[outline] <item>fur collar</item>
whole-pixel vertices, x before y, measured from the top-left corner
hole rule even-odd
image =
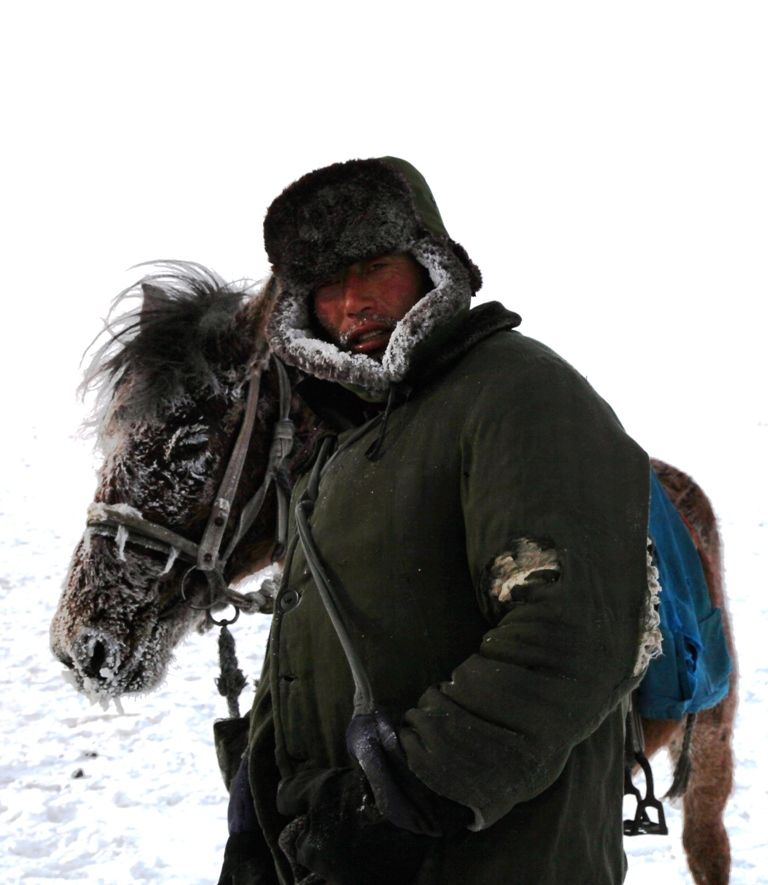
[[[430,339],[428,346],[418,348],[418,358],[413,363],[401,392],[410,396],[414,390],[425,388],[446,373],[480,342],[497,332],[514,330],[521,322],[519,315],[506,309],[500,302],[486,302],[470,310],[454,323],[442,340]],[[325,425],[339,432],[359,427],[375,414],[363,398],[340,385],[311,376],[305,376],[297,385],[296,391],[310,409],[321,418]],[[397,396],[392,407],[397,408],[404,400]]]
[[[311,317],[309,295],[300,290],[296,293],[283,283],[267,332],[272,349],[285,362],[321,379],[344,383],[360,388],[373,398],[383,398],[391,384],[403,381],[412,365],[414,353],[435,331],[446,325],[469,308],[472,290],[467,269],[451,249],[430,235],[410,245],[408,250],[417,262],[427,269],[434,286],[406,315],[395,327],[381,363],[365,355],[343,352],[334,344],[320,338]]]

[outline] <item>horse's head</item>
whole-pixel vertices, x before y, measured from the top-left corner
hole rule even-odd
[[[262,331],[272,302],[269,287],[252,298],[244,287],[229,286],[212,273],[197,265],[169,262],[118,298],[142,297],[141,307],[118,318],[107,326],[108,341],[97,352],[83,385],[98,392],[98,442],[104,458],[90,521],[105,511],[126,513],[165,528],[195,544],[201,541],[242,420],[253,366],[268,355]],[[206,598],[209,593],[204,575],[191,569],[173,544],[147,546],[123,527],[111,532],[91,527],[77,546],[51,630],[53,654],[70,669],[78,688],[100,699],[152,689],[162,680],[176,644],[193,628],[205,629],[206,612],[185,603]],[[269,456],[272,426],[278,418],[279,391],[275,372],[267,365],[262,374],[256,417],[244,468],[227,523],[224,545],[232,535],[240,511],[263,481]],[[276,500],[268,493],[261,512],[227,561],[223,577],[229,583],[269,563],[275,543]],[[291,417],[297,422],[299,439],[306,438],[312,423],[311,414],[294,398]]]

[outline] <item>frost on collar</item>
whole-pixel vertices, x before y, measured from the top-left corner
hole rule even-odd
[[[412,363],[413,351],[438,329],[446,325],[470,305],[472,290],[468,271],[450,247],[430,235],[403,248],[429,272],[434,288],[415,304],[394,329],[381,362],[363,354],[353,354],[342,351],[334,344],[318,337],[312,318],[311,294],[282,289],[267,330],[271,348],[285,362],[321,379],[354,385],[377,397],[383,395],[390,385],[404,380]]]

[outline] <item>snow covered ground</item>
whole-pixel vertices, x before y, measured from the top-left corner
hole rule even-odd
[[[40,426],[5,444],[0,523],[2,626],[2,747],[0,754],[0,876],[5,885],[84,880],[111,885],[142,882],[169,885],[210,885],[215,882],[226,834],[226,794],[218,773],[212,743],[212,721],[226,715],[226,704],[214,688],[216,645],[213,634],[193,636],[181,647],[164,687],[149,696],[125,700],[123,715],[93,707],[64,682],[48,648],[48,629],[71,550],[80,531],[94,482],[85,444],[68,439],[60,426]],[[768,839],[761,821],[768,795],[768,775],[759,758],[768,728],[768,666],[761,631],[768,615],[768,597],[764,598],[768,504],[760,486],[750,492],[734,489],[717,502],[723,527],[731,605],[740,649],[741,699],[735,744],[738,763],[736,786],[726,814],[734,854],[733,885],[768,882]],[[629,885],[691,883],[680,845],[680,812],[668,807],[671,836],[628,839]],[[250,677],[258,676],[268,625],[267,617],[242,618],[236,627],[241,665]],[[745,429],[741,454],[758,469],[765,459],[768,427]],[[667,764],[660,758],[654,768],[664,788]]]
[[[124,701],[124,715],[92,706],[61,679],[62,668],[48,650],[48,629],[73,545],[81,530],[86,506],[94,487],[85,445],[64,439],[61,450],[52,450],[49,431],[34,430],[7,453],[12,468],[4,478],[0,519],[2,542],[2,730],[0,757],[0,878],[4,883],[82,880],[109,885],[138,882],[184,883],[190,885],[215,882],[226,836],[226,793],[216,766],[211,727],[215,717],[226,717],[226,704],[214,687],[216,644],[214,635],[193,635],[182,648],[162,690],[148,696]],[[258,676],[268,620],[256,615],[238,625],[242,667],[249,675]]]

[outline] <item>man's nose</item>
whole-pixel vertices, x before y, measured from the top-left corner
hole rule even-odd
[[[344,277],[342,293],[346,315],[351,315],[363,312],[367,309],[372,310],[375,306],[370,287],[362,274],[354,270],[348,270]]]

